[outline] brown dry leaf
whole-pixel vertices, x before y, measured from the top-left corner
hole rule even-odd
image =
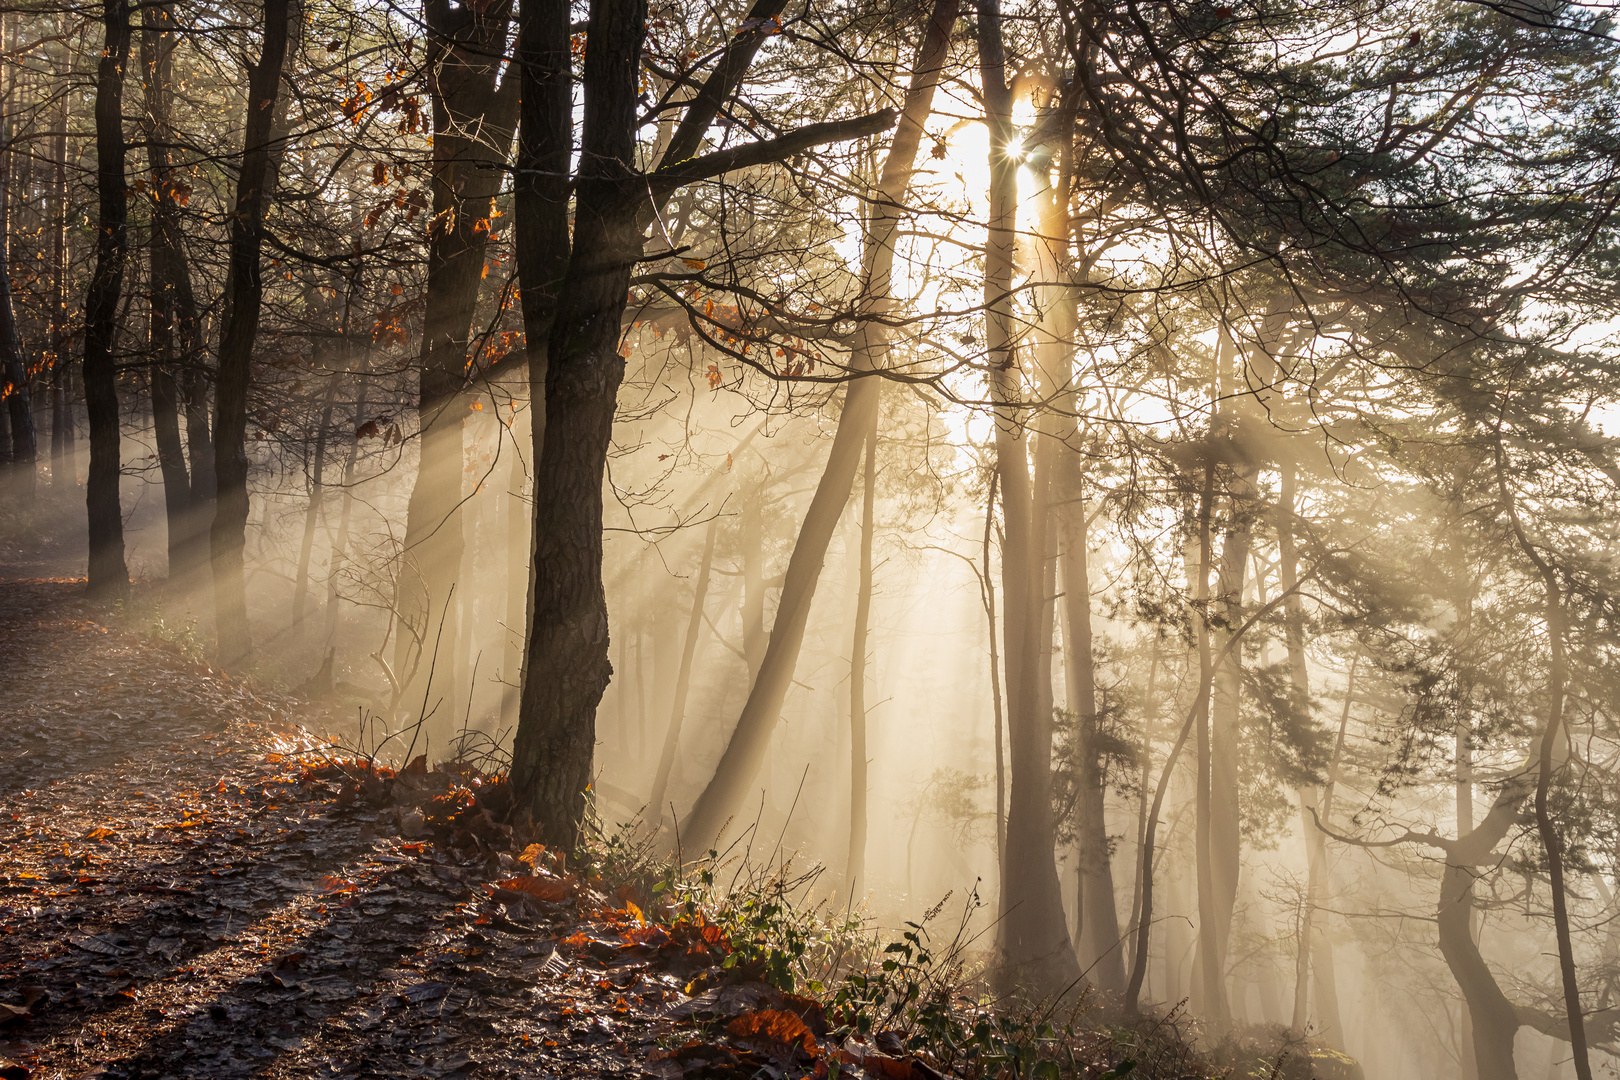
[[[796,1050],[800,1049],[814,1056],[819,1049],[814,1035],[801,1018],[793,1013],[779,1010],[768,1009],[745,1014],[734,1019],[727,1027],[727,1033],[734,1038],[764,1045],[775,1057],[782,1050],[789,1056]]]
[[[513,891],[521,892],[540,900],[553,903],[562,902],[573,895],[573,887],[571,882],[565,880],[536,877],[518,877],[495,882],[496,887]]]

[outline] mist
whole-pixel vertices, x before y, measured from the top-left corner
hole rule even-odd
[[[1332,1077],[1590,1078],[1620,1061],[1614,841],[1618,493],[1614,134],[1609,16],[1578,5],[1539,15],[1450,4],[1276,9],[931,4],[702,10],[677,4],[380,9],[267,2],[109,25],[106,51],[56,33],[56,14],[9,15],[1,205],[9,221],[0,335],[7,389],[4,540],[9,577],[83,579],[87,595],[200,665],[305,702],[309,737],[368,765],[452,764],[504,790],[501,823],[559,853],[623,842],[676,868],[796,867],[794,904],[892,936],[927,911],[958,911],[984,1000],[1085,1001],[1112,1024],[1160,1024],[1237,1068],[1251,1044]]]

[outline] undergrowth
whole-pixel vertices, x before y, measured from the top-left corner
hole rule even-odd
[[[794,858],[774,852],[769,863],[752,860],[744,837],[725,852],[711,850],[691,862],[661,855],[655,836],[635,822],[605,829],[592,804],[581,849],[580,870],[606,893],[628,886],[649,900],[648,916],[672,924],[707,924],[723,929],[730,951],[721,967],[725,981],[763,981],[786,995],[805,995],[821,1005],[828,1027],[822,1042],[837,1047],[873,1047],[885,1054],[913,1058],[942,1076],[1002,1080],[1117,1080],[1127,1076],[1192,1078],[1215,1075],[1193,1050],[1179,1013],[1129,1026],[1113,1022],[1090,993],[1071,994],[1058,1004],[999,1000],[989,988],[989,951],[973,921],[984,906],[975,887],[961,904],[955,919],[941,920],[952,898],[950,894],[895,932],[885,932],[863,911],[841,908],[821,885],[824,868],[799,869]],[[836,1059],[822,1075],[838,1076]]]

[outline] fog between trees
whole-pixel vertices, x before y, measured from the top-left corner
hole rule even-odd
[[[1088,987],[1125,1016],[1181,1008],[1210,1034],[1259,1023],[1310,1033],[1378,1077],[1587,1077],[1614,1068],[1620,1022],[1615,846],[1620,360],[1614,341],[1620,164],[1613,24],[1601,6],[1408,2],[1366,4],[663,4],[632,0],[359,6],[292,0],[194,6],[109,2],[6,7],[0,165],[7,500],[28,529],[84,537],[89,592],[149,605],[228,670],[335,697],[357,717],[345,737],[387,757],[470,755],[509,771],[521,814],[567,850],[584,822],[648,831],[687,858],[730,845],[826,864],[815,896],[895,922],[976,888],[993,984],[1036,997]]]

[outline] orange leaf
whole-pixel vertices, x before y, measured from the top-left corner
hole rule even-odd
[[[568,899],[573,893],[573,887],[569,882],[557,879],[534,877],[519,877],[496,882],[498,888],[522,892],[543,901],[555,903]]]
[[[694,270],[702,270],[706,268],[706,261],[701,259],[691,258],[684,258],[683,261],[687,268]]]
[[[326,874],[321,880],[321,886],[324,891],[336,893],[349,892],[357,888],[356,883],[333,874]]]
[[[765,1043],[787,1050],[801,1049],[813,1055],[819,1051],[814,1035],[801,1018],[790,1012],[775,1010],[761,1010],[738,1017],[727,1026],[727,1033],[735,1038]]]
[[[87,834],[86,839],[93,840],[98,840],[103,839],[114,834],[114,830],[106,827],[98,827]]]
[[[536,843],[527,846],[519,856],[518,862],[528,865],[534,866],[540,857],[544,855],[546,850],[544,845]]]

